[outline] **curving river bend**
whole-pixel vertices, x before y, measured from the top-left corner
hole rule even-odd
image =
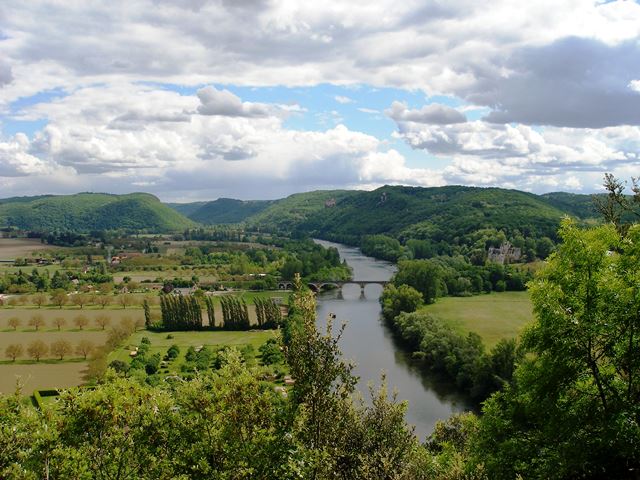
[[[334,329],[338,329],[343,322],[348,322],[340,344],[344,357],[356,361],[355,374],[361,378],[358,387],[365,398],[369,398],[367,383],[372,381],[379,386],[381,372],[385,372],[390,393],[394,387],[398,393],[398,400],[407,400],[409,405],[406,417],[407,422],[415,426],[417,434],[422,441],[431,433],[436,421],[448,418],[452,413],[470,409],[467,401],[445,385],[433,379],[423,372],[411,361],[410,354],[402,349],[381,317],[379,298],[383,287],[369,284],[365,289],[365,298],[361,297],[360,287],[356,285],[344,285],[341,298],[336,290],[320,294],[318,298],[317,317],[318,328],[324,331],[329,313],[335,314]],[[323,240],[314,240],[320,245],[337,248],[341,257],[353,268],[353,280],[388,281],[396,270],[393,264],[362,255],[359,249]]]

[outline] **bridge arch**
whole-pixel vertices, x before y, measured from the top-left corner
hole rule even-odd
[[[316,293],[318,293],[327,287],[331,286],[332,287],[338,289],[339,298],[342,298],[343,290],[344,285],[355,285],[360,286],[361,298],[365,298],[365,289],[367,285],[379,285],[383,287],[389,282],[387,281],[377,281],[349,280],[344,281],[333,281],[315,282],[311,282],[307,285]]]
[[[316,294],[329,287],[331,287],[339,290],[339,296],[342,297],[342,290],[345,285],[358,285],[360,288],[362,298],[363,297],[367,285],[379,285],[383,287],[389,282],[385,280],[346,280],[344,281],[326,281],[310,282],[306,285]],[[277,284],[279,290],[289,290],[293,287],[293,283],[289,281],[279,281]]]

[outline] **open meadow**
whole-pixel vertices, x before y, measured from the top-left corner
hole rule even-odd
[[[490,294],[467,297],[449,297],[439,298],[434,304],[423,307],[421,311],[429,313],[446,322],[460,333],[475,332],[481,336],[486,346],[490,348],[503,338],[515,338],[526,324],[534,320],[531,301],[528,292],[495,292]]]
[[[87,362],[81,361],[74,361],[70,362],[43,363],[25,364],[6,364],[0,365],[0,394],[10,394],[14,393],[18,384],[20,385],[23,394],[29,395],[35,390],[39,390],[63,388],[68,388],[80,385],[85,382],[85,373],[87,369]]]
[[[14,260],[18,258],[30,257],[33,252],[55,249],[60,248],[57,247],[41,243],[40,239],[18,238],[0,238],[0,261]]]

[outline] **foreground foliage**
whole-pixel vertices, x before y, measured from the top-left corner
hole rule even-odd
[[[475,449],[475,463],[483,463],[493,478],[514,478],[518,473],[528,478],[636,478],[640,467],[640,295],[640,225],[631,226],[624,236],[612,225],[582,231],[568,221],[563,224],[560,233],[564,242],[531,287],[537,320],[524,335],[523,346],[530,353],[515,372],[513,384],[490,399],[485,405]]]

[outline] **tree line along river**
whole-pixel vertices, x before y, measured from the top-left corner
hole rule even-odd
[[[335,314],[334,330],[338,330],[343,322],[348,323],[340,343],[344,358],[352,360],[356,363],[355,373],[360,379],[358,386],[365,399],[369,399],[368,384],[373,381],[376,387],[380,384],[381,373],[385,371],[390,394],[395,389],[398,394],[398,400],[407,400],[409,404],[406,419],[408,423],[415,426],[416,433],[422,440],[431,433],[436,422],[449,417],[452,413],[470,409],[469,403],[461,396],[420,369],[411,359],[410,352],[404,350],[382,319],[379,298],[383,287],[379,285],[366,285],[363,298],[359,284],[349,284],[342,287],[342,295],[336,290],[321,293],[318,298],[317,315],[317,327],[324,332],[328,315]],[[314,240],[325,247],[335,247],[353,270],[353,281],[388,281],[396,271],[393,264],[365,256],[356,248],[321,240]]]

